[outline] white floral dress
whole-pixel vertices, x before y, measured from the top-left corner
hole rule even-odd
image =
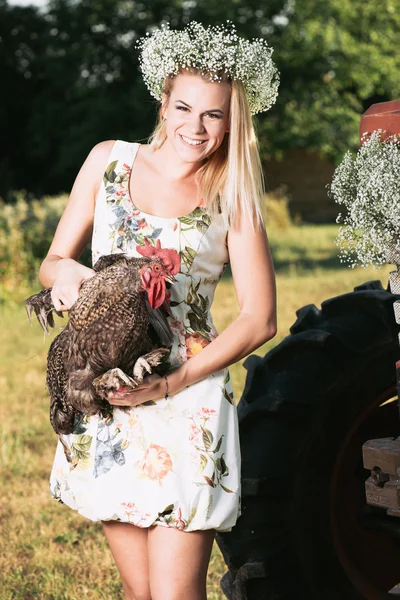
[[[51,495],[91,520],[117,520],[145,527],[155,524],[177,528],[183,531],[213,529],[230,532],[240,514],[240,451],[237,412],[228,370],[223,369],[165,399],[136,406],[125,412],[115,407],[110,417],[87,416],[72,434],[63,436],[58,443],[50,481]],[[130,171],[140,144],[117,141],[113,147],[96,204],[92,244],[93,264],[102,255],[119,252],[132,256],[139,256],[135,246],[145,245],[145,237],[154,244],[159,240],[163,248],[175,248],[180,254],[181,266],[176,283],[170,288],[172,317],[168,319],[174,338],[170,359],[171,370],[203,349],[217,335],[210,312],[215,289],[228,261],[226,234],[218,218],[211,220],[204,207],[197,207],[191,214],[178,218],[164,218],[144,213],[133,205],[129,192]]]

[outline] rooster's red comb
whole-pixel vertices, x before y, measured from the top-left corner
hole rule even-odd
[[[169,274],[174,275],[178,273],[180,269],[180,258],[178,252],[174,249],[162,248],[161,245],[160,240],[157,240],[155,246],[152,245],[146,237],[145,239],[145,246],[136,246],[137,252],[143,256],[147,257],[151,257],[153,256],[158,258],[161,260]]]

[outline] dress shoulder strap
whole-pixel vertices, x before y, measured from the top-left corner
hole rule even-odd
[[[135,142],[128,142],[120,140],[116,140],[111,151],[106,169],[106,173],[110,173],[114,171],[116,175],[131,169],[134,160],[138,151],[140,144]]]
[[[108,158],[101,184],[96,198],[92,242],[92,259],[94,265],[99,256],[106,254],[110,254],[118,250],[119,246],[110,238],[110,226],[112,225],[115,230],[115,225],[121,218],[119,213],[120,209],[124,212],[123,206],[120,206],[121,202],[129,202],[129,181],[131,168],[140,144],[118,140],[114,142]]]

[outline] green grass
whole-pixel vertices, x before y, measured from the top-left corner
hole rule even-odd
[[[2,474],[0,488],[0,600],[69,600],[94,599],[115,600],[123,597],[117,571],[99,525],[89,521],[49,498],[48,479],[57,439],[48,422],[48,399],[45,387],[45,360],[48,346],[53,336],[45,338],[37,323],[30,327],[22,304],[23,296],[14,296],[14,301],[2,306],[0,316],[0,466]],[[353,287],[371,279],[380,279],[386,288],[389,266],[379,271],[372,269],[350,269],[340,264],[333,241],[336,234],[336,226],[303,226],[269,233],[277,275],[278,301],[278,335],[257,351],[261,356],[281,341],[296,318],[295,311],[303,305],[313,303],[318,306],[324,299],[351,291]],[[231,279],[228,272],[218,286],[213,311],[214,321],[220,331],[237,315],[238,309]],[[208,600],[222,600],[224,596],[219,587],[219,579],[227,569],[215,543],[210,564],[208,579]],[[240,398],[246,374],[241,362],[231,367],[236,398]]]

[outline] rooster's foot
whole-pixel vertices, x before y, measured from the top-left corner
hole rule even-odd
[[[60,317],[64,317],[63,313],[55,309],[51,296],[52,288],[47,288],[38,293],[31,296],[25,300],[25,305],[30,323],[32,324],[32,313],[34,312],[41,326],[46,334],[49,334],[49,327],[55,327],[53,312]]]
[[[133,371],[133,376],[136,383],[138,385],[142,383],[146,373],[151,374],[152,372],[152,368],[157,367],[165,358],[171,352],[165,348],[158,348],[138,358],[134,366]]]
[[[137,387],[137,382],[118,368],[113,368],[93,380],[93,385],[96,391],[97,395],[106,400],[108,395],[111,392],[120,392],[124,394],[128,393]]]

